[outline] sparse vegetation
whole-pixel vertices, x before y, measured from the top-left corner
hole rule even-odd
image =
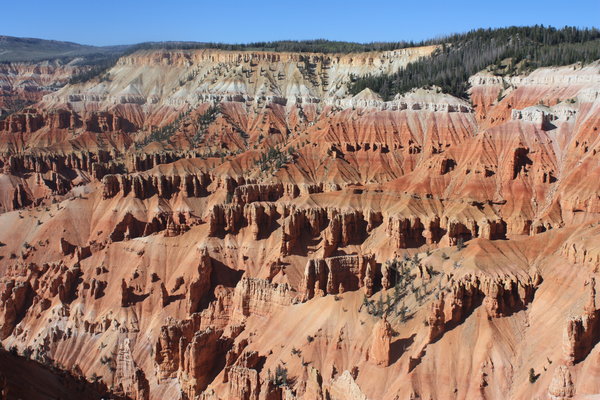
[[[409,312],[409,309],[404,302],[407,295],[413,294],[418,304],[422,303],[426,297],[430,295],[434,292],[435,288],[428,289],[428,282],[422,281],[420,285],[415,285],[416,275],[411,274],[411,268],[415,268],[420,270],[420,274],[425,278],[427,274],[431,278],[440,275],[442,272],[436,271],[431,265],[421,265],[420,257],[416,254],[411,258],[405,255],[402,260],[396,258],[386,262],[388,271],[393,283],[393,288],[386,293],[380,293],[376,299],[370,299],[365,295],[359,309],[359,313],[364,307],[368,314],[378,317],[386,315],[397,315],[403,323],[413,317]],[[440,286],[438,281],[437,289]]]
[[[28,100],[20,99],[13,99],[9,97],[5,101],[5,106],[0,111],[0,121],[5,119],[12,114],[16,113],[30,106],[36,102]]]
[[[541,374],[536,374],[534,368],[530,368],[529,373],[529,382],[532,384],[536,382],[540,375]]]
[[[198,126],[196,134],[192,137],[191,141],[192,145],[196,146],[201,143],[206,134],[211,123],[213,123],[219,114],[220,112],[220,107],[217,103],[217,105],[212,105],[203,113],[197,118],[197,122]]]
[[[117,55],[112,55],[107,57],[103,57],[93,58],[86,62],[88,69],[76,75],[72,76],[69,80],[69,84],[76,84],[85,82],[98,77],[102,80],[109,80],[107,72],[114,66],[120,56],[120,54]]]
[[[265,153],[264,152],[256,163],[262,172],[273,171],[271,170],[277,171],[293,159],[295,151],[292,147],[288,148],[288,152],[283,152],[278,148],[274,147],[270,147]]]
[[[268,380],[272,382],[275,386],[281,387],[288,386],[288,369],[280,365],[279,364],[276,368],[274,377],[269,369],[268,374]]]
[[[136,146],[139,149],[147,145],[152,142],[164,142],[169,141],[172,136],[176,133],[180,126],[184,118],[189,115],[190,111],[189,110],[179,114],[176,119],[172,122],[159,128],[153,128],[150,134],[142,141],[137,143]]]
[[[100,362],[104,365],[109,364],[112,360],[112,358],[107,356],[102,356],[100,360]]]
[[[371,300],[365,295],[360,309],[365,307],[368,313],[375,316],[381,316],[389,314],[394,310],[400,315],[399,310],[404,311],[403,320],[407,317],[404,305],[400,306],[400,303],[407,293],[406,289],[414,279],[407,264],[413,261],[407,261],[405,257],[404,262],[396,259],[387,261],[388,268],[394,276],[395,282],[392,293],[387,293],[385,297],[381,293],[377,300]]]
[[[435,276],[440,274],[440,272],[436,270],[430,265],[426,265],[425,268],[427,272],[430,276]]]

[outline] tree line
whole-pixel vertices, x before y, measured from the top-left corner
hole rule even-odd
[[[409,64],[395,73],[388,75],[353,77],[350,87],[350,93],[354,95],[367,88],[376,91],[386,100],[417,87],[439,86],[443,92],[462,98],[468,98],[469,77],[489,66],[496,66],[495,71],[502,71],[502,60],[511,59],[510,66],[499,73],[504,74],[522,73],[539,67],[568,65],[578,62],[587,63],[600,59],[600,31],[596,29],[581,29],[573,27],[565,27],[561,29],[537,25],[532,27],[514,27],[495,29],[480,29],[435,40],[428,43],[441,45],[431,57],[423,58]]]
[[[387,100],[398,94],[418,87],[439,86],[444,92],[463,98],[468,98],[469,76],[491,65],[499,66],[504,59],[511,58],[511,67],[504,73],[521,73],[538,67],[567,65],[577,62],[589,63],[600,58],[600,30],[593,28],[564,27],[560,29],[537,25],[530,27],[513,27],[493,29],[479,29],[464,33],[416,42],[412,41],[359,43],[320,39],[295,41],[291,40],[237,44],[201,42],[149,42],[133,45],[117,55],[90,57],[84,62],[92,68],[70,79],[70,83],[80,83],[105,74],[116,62],[119,57],[141,50],[161,49],[172,50],[215,49],[235,51],[253,51],[335,53],[347,53],[391,50],[429,45],[440,45],[431,57],[426,57],[411,63],[393,74],[352,77],[350,93],[354,95],[369,87]]]

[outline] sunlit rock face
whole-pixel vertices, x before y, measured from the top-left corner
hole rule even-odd
[[[97,381],[115,395],[135,399],[493,399],[576,398],[599,392],[598,349],[600,330],[595,280],[600,264],[600,175],[598,131],[600,127],[600,67],[596,64],[542,69],[508,78],[481,72],[471,77],[470,100],[457,99],[434,88],[414,90],[386,101],[368,89],[352,97],[347,88],[353,76],[389,73],[435,50],[434,46],[384,52],[338,55],[200,50],[144,50],[122,57],[103,75],[80,84],[65,84],[75,66],[47,64],[0,67],[1,88],[33,104],[0,122],[0,333],[3,347]],[[29,74],[40,88],[59,82],[50,90],[17,90]]]

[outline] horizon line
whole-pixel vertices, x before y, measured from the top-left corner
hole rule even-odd
[[[8,38],[30,40],[37,40],[73,44],[83,46],[102,48],[107,47],[132,46],[147,44],[174,43],[204,44],[225,45],[229,45],[233,46],[240,45],[246,46],[255,44],[268,43],[293,42],[301,42],[320,41],[344,43],[363,45],[373,44],[408,43],[416,44],[438,40],[455,35],[461,35],[480,30],[498,30],[510,28],[538,27],[555,29],[574,28],[581,30],[600,30],[600,26],[586,26],[564,25],[560,27],[552,25],[537,24],[531,25],[508,25],[496,27],[481,27],[463,31],[456,31],[443,34],[439,34],[428,38],[417,40],[407,40],[403,39],[397,40],[379,40],[362,42],[338,39],[316,38],[296,39],[286,38],[288,39],[265,40],[242,42],[226,42],[212,41],[190,40],[170,40],[152,41],[152,40],[128,43],[122,43],[101,45],[78,42],[69,40],[51,39],[38,37],[16,36],[4,34],[0,34],[0,38]]]

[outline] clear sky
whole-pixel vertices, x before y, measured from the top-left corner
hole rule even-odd
[[[420,40],[482,27],[494,27],[541,24],[559,27],[570,25],[585,27],[600,27],[600,0],[408,0],[320,0],[289,1],[285,0],[201,0],[141,1],[119,0],[1,0],[0,5],[0,35],[43,38],[98,45],[127,44],[148,41],[180,40],[237,43],[291,39],[310,39],[319,38],[360,42],[383,41]]]

